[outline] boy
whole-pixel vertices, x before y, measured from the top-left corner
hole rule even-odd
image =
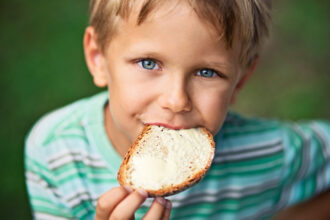
[[[268,32],[270,4],[266,0],[190,1],[156,1],[93,0],[91,4],[91,20],[84,37],[84,48],[87,65],[97,86],[109,88],[107,92],[77,102],[47,115],[33,128],[26,142],[26,172],[28,189],[35,219],[130,219],[134,218],[157,219],[175,219],[264,219],[270,218],[283,208],[309,198],[327,189],[330,183],[329,166],[329,126],[323,122],[313,122],[299,125],[279,122],[244,118],[226,111],[253,72],[257,64],[259,51]],[[132,191],[129,187],[118,187],[116,176],[122,158],[145,124],[156,124],[175,129],[181,129],[202,126],[211,131],[216,142],[216,155],[207,176],[197,185],[183,192],[168,198],[146,199],[147,195],[143,190]]]

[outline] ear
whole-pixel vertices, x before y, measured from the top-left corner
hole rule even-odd
[[[93,27],[90,26],[86,28],[83,41],[84,51],[86,62],[89,70],[93,78],[94,82],[95,85],[99,87],[103,87],[107,86],[107,81],[106,60],[102,52],[97,43],[97,35]]]
[[[259,56],[256,56],[252,61],[250,65],[246,68],[241,77],[238,83],[237,84],[232,96],[230,104],[234,104],[236,100],[236,98],[238,94],[253,74],[258,64],[259,60]]]

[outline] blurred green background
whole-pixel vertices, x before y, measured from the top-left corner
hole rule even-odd
[[[37,0],[33,1],[13,0],[1,0],[0,5],[0,15],[1,29],[0,42],[1,48],[0,101],[1,132],[0,165],[0,207],[1,219],[31,219],[29,207],[25,189],[23,169],[23,155],[24,137],[36,120],[43,114],[80,98],[88,96],[100,91],[94,85],[84,62],[82,43],[82,36],[87,22],[88,0]],[[330,1],[290,0],[292,1],[277,0],[274,4],[272,37],[265,50],[259,66],[247,87],[243,89],[236,103],[233,107],[236,111],[249,115],[294,120],[313,118],[330,118],[330,104],[329,100],[330,90],[329,63],[330,54],[329,41]]]

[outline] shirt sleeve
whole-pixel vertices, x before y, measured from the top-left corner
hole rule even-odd
[[[284,159],[282,189],[282,193],[279,204],[281,208],[306,200],[316,195],[329,189],[330,183],[330,126],[329,122],[323,121],[308,121],[310,122],[292,123],[288,123],[284,125],[282,130],[284,138],[283,142],[285,154]]]
[[[62,200],[57,186],[56,179],[53,175],[47,164],[46,159],[45,148],[38,143],[38,141],[33,141],[36,139],[30,135],[27,139],[25,145],[25,171],[27,190],[32,211],[34,219],[47,219],[51,220],[56,219],[56,220],[65,219],[74,219],[74,216],[70,212],[70,210],[65,204]]]

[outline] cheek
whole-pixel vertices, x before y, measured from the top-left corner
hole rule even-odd
[[[135,68],[125,65],[119,65],[110,72],[109,82],[110,102],[112,102],[112,110],[120,121],[131,126],[137,121],[133,120],[138,116],[142,114],[154,99],[157,93],[155,85],[155,80],[150,79],[147,75],[140,72]]]
[[[115,82],[111,85],[111,83],[109,87],[110,97],[110,102],[112,102],[113,110],[117,112],[117,116],[118,115],[132,116],[138,113],[142,110],[144,104],[144,100],[145,96],[141,95],[141,89],[131,86],[131,84],[127,82],[118,83],[120,82]]]
[[[110,92],[110,98],[115,100],[117,102],[116,105],[121,105],[122,109],[127,111],[135,107],[138,103],[139,98],[143,97],[143,94],[146,90],[145,86],[141,82],[141,81],[135,72],[131,69],[126,66],[128,65],[121,64],[123,65],[118,65],[114,68],[110,69],[108,84],[108,88]]]
[[[198,109],[202,117],[205,124],[214,136],[217,133],[221,127],[227,113],[231,97],[231,93],[229,89],[225,90],[216,89],[211,92],[206,93],[210,95],[206,95],[200,94],[201,95],[198,99]]]

